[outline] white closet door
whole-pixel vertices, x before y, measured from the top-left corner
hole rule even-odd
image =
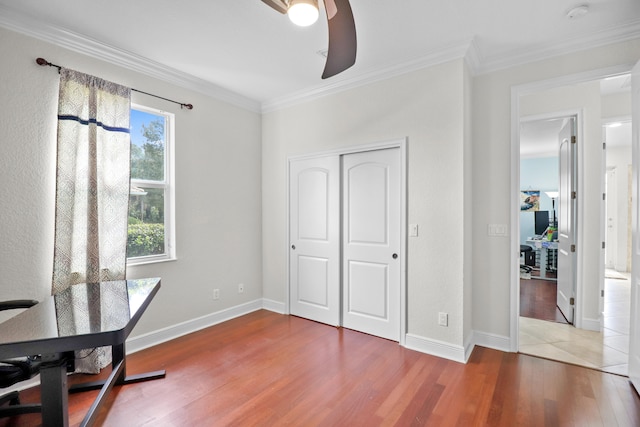
[[[340,225],[339,216],[340,202],[339,185],[340,181],[339,156],[332,156],[303,160],[291,161],[290,166],[290,240],[289,244],[290,260],[290,310],[291,314],[336,326],[340,324]]]
[[[342,174],[343,188],[343,327],[398,341],[400,337],[400,324],[401,244],[401,193],[400,148],[393,148],[345,155],[343,158]]]

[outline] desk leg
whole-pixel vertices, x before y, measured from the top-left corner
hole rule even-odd
[[[41,388],[42,420],[43,427],[65,427],[69,426],[68,417],[67,367],[67,362],[66,358],[60,355],[43,355],[43,361],[40,366]]]
[[[114,381],[115,385],[122,385],[164,378],[166,374],[165,370],[156,371],[128,376],[126,374],[126,353],[124,344],[112,345],[112,368],[114,371],[117,367],[120,371]],[[69,393],[74,393],[92,390],[101,389],[106,382],[105,380],[95,381],[72,385],[69,389]]]

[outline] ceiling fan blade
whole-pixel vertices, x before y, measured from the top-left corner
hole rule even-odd
[[[263,2],[282,14],[286,14],[287,13],[288,5],[286,1],[284,0],[262,0]]]
[[[349,0],[325,0],[325,9],[327,13],[329,41],[326,65],[322,75],[322,80],[331,77],[347,69],[355,64],[357,47],[356,33],[355,24],[352,11]]]

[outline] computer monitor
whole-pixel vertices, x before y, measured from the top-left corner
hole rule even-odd
[[[544,234],[546,230],[550,225],[549,220],[549,211],[535,211],[535,234],[540,235]]]

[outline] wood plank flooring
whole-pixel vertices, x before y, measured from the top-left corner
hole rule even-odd
[[[565,318],[557,307],[557,282],[539,279],[532,278],[530,279],[520,279],[520,316],[543,320],[551,321],[568,324]]]
[[[396,343],[349,330],[336,328],[297,318],[261,310],[131,355],[128,359],[128,373],[160,369],[168,370],[165,379],[114,388],[106,409],[102,411],[99,424],[106,426],[451,426],[640,426],[640,399],[626,378],[589,369],[519,354],[476,347],[468,363],[461,364],[403,348]],[[70,395],[71,426],[78,425],[97,392]],[[0,426],[40,426],[39,416],[29,415],[0,421]],[[23,401],[38,401],[40,392],[37,387],[22,393]],[[75,374],[70,383],[83,379]]]

